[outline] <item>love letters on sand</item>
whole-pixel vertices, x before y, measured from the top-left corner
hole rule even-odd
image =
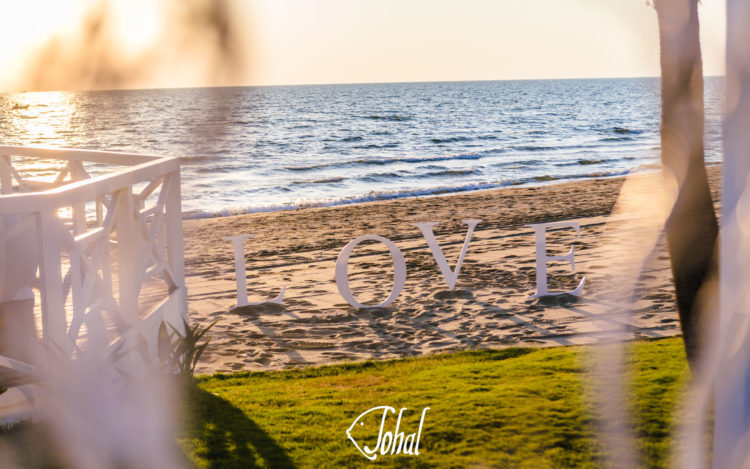
[[[338,256],[335,267],[335,280],[339,292],[349,305],[356,308],[383,308],[389,306],[399,295],[404,287],[407,276],[407,266],[401,250],[390,239],[376,235],[368,234],[359,237],[346,244]],[[350,257],[355,248],[364,241],[374,241],[384,244],[389,250],[394,270],[393,288],[387,298],[380,303],[372,305],[360,303],[355,297],[349,286],[348,266]],[[567,254],[548,256],[546,248],[546,232],[551,229],[574,229],[580,238],[580,223],[573,221],[557,221],[545,223],[527,225],[534,230],[536,250],[536,291],[530,298],[565,295],[582,296],[587,277],[582,278],[574,291],[548,291],[547,268],[549,262],[563,261],[568,263],[575,272],[575,249],[572,245]],[[462,220],[469,227],[455,268],[451,268],[435,236],[433,229],[437,222],[414,223],[425,239],[435,261],[449,290],[453,291],[470,244],[475,227],[483,220]],[[254,235],[240,235],[225,237],[233,246],[237,292],[237,307],[252,305],[260,305],[270,303],[282,305],[286,286],[282,286],[280,293],[272,299],[258,302],[249,302],[247,294],[247,278],[244,251],[245,241]]]

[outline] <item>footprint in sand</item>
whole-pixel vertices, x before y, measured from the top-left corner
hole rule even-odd
[[[446,290],[442,290],[433,294],[433,298],[441,300],[450,300],[459,298],[468,299],[473,299],[474,295],[472,291],[466,290],[452,290],[454,291]]]
[[[282,305],[271,303],[266,303],[259,305],[251,305],[236,307],[229,310],[229,313],[236,314],[242,316],[252,316],[271,313],[277,313],[285,311],[287,309]],[[238,325],[241,323],[235,323]]]
[[[543,306],[564,306],[576,303],[580,301],[580,298],[576,296],[568,294],[563,294],[559,295],[542,297],[537,299],[537,304]]]
[[[337,346],[334,342],[323,342],[301,341],[290,342],[290,344],[293,348],[303,350],[318,350],[334,348]]]

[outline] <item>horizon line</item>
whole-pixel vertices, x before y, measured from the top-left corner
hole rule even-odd
[[[330,86],[396,84],[456,83],[508,82],[531,81],[558,81],[591,80],[644,79],[659,79],[661,75],[644,76],[640,75],[632,76],[572,77],[542,78],[482,79],[452,80],[423,80],[352,82],[323,82],[301,83],[253,84],[212,85],[202,86],[160,86],[137,88],[133,87],[111,88],[65,89],[47,89],[12,91],[6,90],[0,91],[0,95],[29,93],[68,92],[118,91],[136,91],[163,90],[227,88],[264,88],[310,86]],[[725,78],[725,75],[704,75],[703,78]]]

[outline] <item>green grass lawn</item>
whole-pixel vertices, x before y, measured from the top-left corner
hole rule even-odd
[[[219,375],[200,378],[188,401],[189,413],[180,445],[198,467],[220,468],[285,467],[550,467],[601,467],[604,451],[596,438],[598,413],[593,401],[587,363],[596,346],[583,347],[521,348],[459,352],[411,359],[338,365],[292,371]],[[628,391],[637,447],[643,467],[664,467],[668,464],[674,411],[689,373],[680,337],[653,341],[638,341],[629,345],[628,363],[632,378]],[[421,410],[429,406],[420,441],[420,456],[385,455],[370,463],[347,438],[346,431],[359,414],[375,406],[407,407],[401,428],[406,434],[417,431]],[[388,417],[385,430],[393,430],[396,418]]]

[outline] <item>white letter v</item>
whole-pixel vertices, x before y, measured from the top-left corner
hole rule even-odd
[[[451,270],[442,250],[439,245],[436,239],[432,228],[438,222],[431,222],[419,223],[413,224],[419,228],[426,240],[431,251],[450,290],[454,290],[457,279],[475,227],[483,220],[463,220],[469,227],[467,235],[454,272]]]

